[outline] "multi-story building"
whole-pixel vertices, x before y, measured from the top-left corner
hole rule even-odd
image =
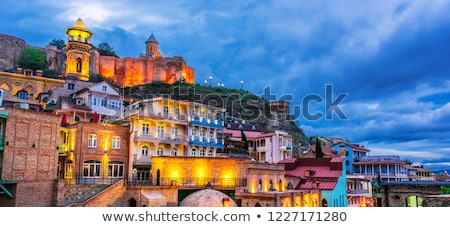
[[[347,185],[347,203],[349,207],[371,207],[375,205],[373,196],[372,183],[373,177],[370,177],[362,175],[346,175]]]
[[[59,130],[59,142],[58,147],[59,151],[58,168],[58,172],[59,178],[64,179],[67,184],[110,184],[127,177],[128,161],[128,137],[129,131],[127,126],[90,122],[77,122],[79,123],[67,125]]]
[[[221,134],[223,131],[223,117],[226,109],[194,102],[190,102],[189,129],[188,133],[189,135],[189,156],[210,157],[214,157],[218,156],[217,154],[223,153],[224,145],[223,137]]]
[[[354,163],[354,174],[361,174],[365,176],[371,176],[380,177],[381,182],[402,181],[408,181],[407,167],[408,163],[404,160],[401,160],[398,155],[383,155],[379,156],[369,156],[361,157],[360,161]]]
[[[283,160],[278,163],[285,164],[285,176],[288,189],[305,190],[311,190],[315,191],[319,194],[311,199],[313,206],[347,207],[347,198],[346,175],[345,166],[343,157],[336,157],[334,158],[292,158]]]
[[[151,166],[150,157],[155,156],[187,156],[188,138],[188,117],[190,105],[188,102],[159,97],[157,98],[142,100],[134,103],[125,108],[124,115],[124,119],[130,123],[130,145],[129,150],[130,154],[129,159],[130,166],[129,172],[134,174],[136,178],[144,183],[149,183],[150,179],[150,170]]]
[[[242,132],[244,133],[246,138],[248,142],[249,153],[256,161],[261,162],[276,163],[282,160],[292,157],[292,136],[285,132],[281,131],[269,131],[261,130],[261,128],[254,124],[247,124],[235,122],[225,122],[224,134],[230,135],[230,140],[242,141]]]
[[[0,112],[0,192],[5,192],[0,194],[0,206],[54,206],[57,192],[57,177],[58,155],[57,149],[58,143],[59,121],[59,117],[51,115],[46,113],[11,107],[2,107]]]
[[[362,145],[349,143],[350,142],[339,142],[331,147],[333,149],[337,151],[341,154],[345,154],[346,160],[345,158],[345,163],[348,175],[349,174],[353,174],[354,172],[354,163],[358,162],[364,157],[368,156],[370,150],[366,148]]]

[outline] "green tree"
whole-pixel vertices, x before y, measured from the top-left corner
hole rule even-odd
[[[49,45],[53,45],[57,47],[59,49],[63,49],[65,46],[66,45],[64,40],[60,39],[53,39],[49,44]]]
[[[19,59],[19,66],[25,69],[38,70],[44,70],[48,68],[48,64],[45,53],[42,51],[38,49],[30,47],[26,47],[22,52]]]
[[[244,145],[243,149],[248,151],[249,147],[248,146],[248,141],[246,136],[243,130],[241,129],[240,128],[241,134],[241,139],[244,144]]]
[[[102,42],[98,45],[97,49],[100,55],[107,56],[116,56],[117,58],[117,54],[116,54],[114,49],[109,43],[105,42]]]
[[[322,149],[320,139],[317,137],[316,136],[316,140],[315,149],[316,153],[315,157],[318,158],[323,158],[324,155]]]

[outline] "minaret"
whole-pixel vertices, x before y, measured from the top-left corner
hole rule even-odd
[[[152,33],[150,37],[146,40],[146,56],[157,57],[161,57],[161,55],[158,49],[158,42]]]
[[[93,33],[85,28],[84,22],[80,19],[78,19],[73,26],[66,29],[66,33],[68,36],[68,42],[66,46],[67,51],[66,56],[66,77],[70,77],[85,81],[89,80],[89,70],[90,52],[91,48],[90,39]]]

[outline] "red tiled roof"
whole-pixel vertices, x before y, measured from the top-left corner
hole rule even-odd
[[[358,150],[371,151],[363,146],[361,146],[358,144],[353,144],[346,142],[341,142],[339,143],[343,143],[353,148],[354,149]]]
[[[273,133],[268,133],[253,131],[244,131],[244,135],[245,134],[247,138],[252,139],[267,137],[272,136],[275,134]],[[241,138],[241,131],[239,130],[232,130],[225,128],[223,132],[226,134],[230,134],[232,138]]]
[[[308,181],[306,182],[301,182],[297,185],[295,189],[298,190],[333,190],[335,187],[337,183],[337,181]],[[313,187],[314,185],[315,182],[318,185],[315,187]]]
[[[287,158],[289,159],[285,159],[278,162],[280,164],[289,164],[287,163],[291,164],[289,163],[295,163],[297,159],[298,158]]]
[[[369,161],[355,162],[352,164],[357,165],[363,165],[372,164],[376,165],[379,164],[394,164],[405,165],[407,164],[406,161],[398,161],[390,160],[392,161],[387,160],[385,161]]]
[[[316,172],[311,176],[309,176],[309,177],[318,178],[339,178],[342,173],[342,170],[330,170],[330,166],[297,166],[295,169],[291,170],[286,170],[285,173],[286,176],[302,178],[308,177],[306,175],[305,177],[305,171],[307,170],[311,170]]]

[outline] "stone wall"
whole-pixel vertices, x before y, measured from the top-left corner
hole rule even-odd
[[[381,186],[380,192],[382,195],[382,205],[380,206],[387,207],[407,207],[407,198],[411,196],[425,197],[431,195],[437,195],[441,194],[440,185],[436,184],[422,184],[419,182],[416,184],[402,184],[401,182],[398,184],[393,183],[389,184],[385,184]]]
[[[16,37],[0,33],[0,71],[8,70],[16,68],[18,64],[19,58],[23,50],[27,45],[25,41]]]

